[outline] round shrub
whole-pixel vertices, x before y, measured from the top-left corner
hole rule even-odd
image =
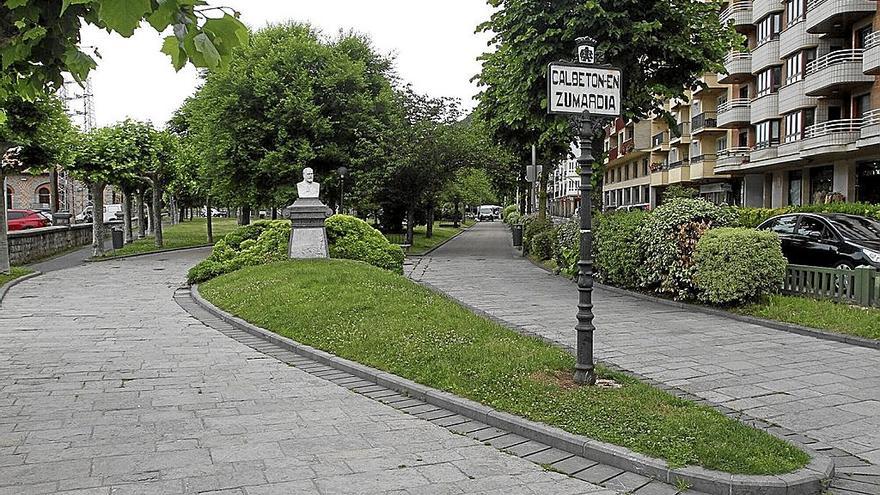
[[[643,261],[643,254],[639,241],[639,233],[650,214],[639,210],[634,210],[629,212],[621,211],[597,216],[595,231],[594,244],[596,252],[595,265],[600,280],[606,283],[622,287],[636,287],[639,282],[639,268]]]
[[[579,218],[573,217],[566,222],[560,225],[556,230],[556,242],[554,245],[554,259],[561,273],[571,276],[575,276],[578,270],[577,263],[579,261],[580,241],[580,237]]]
[[[546,260],[551,258],[553,253],[553,243],[554,231],[552,228],[547,230],[543,230],[531,239],[530,253],[542,260]]]
[[[701,237],[696,246],[693,259],[696,266],[694,282],[700,293],[700,299],[709,303],[723,305],[737,304],[755,300],[778,291],[784,280],[787,263],[782,253],[780,240],[775,233],[744,228],[718,228],[709,231]]]
[[[264,220],[238,228],[216,243],[210,256],[189,270],[187,278],[190,284],[204,282],[222,274],[234,271],[245,266],[252,266],[287,259],[287,251],[290,232],[290,222],[283,220]]]
[[[521,217],[520,213],[518,211],[514,211],[507,215],[505,222],[506,223],[511,226],[516,224],[520,222]]]
[[[513,213],[519,214],[519,209],[518,205],[512,204],[514,205],[509,205],[505,207],[502,211],[502,220],[506,223],[510,223],[507,218]]]
[[[532,240],[539,234],[546,231],[551,231],[554,226],[551,220],[547,218],[541,219],[536,216],[528,215],[529,221],[524,223],[523,232],[523,248],[526,253],[532,253]]]
[[[391,244],[384,235],[364,221],[355,217],[347,215],[334,215],[326,220],[325,225],[327,233],[330,253],[331,258],[342,258],[363,261],[375,266],[392,271],[399,274],[403,273],[404,254],[400,246]]]
[[[698,290],[694,284],[695,265],[693,259],[694,249],[701,236],[711,228],[737,225],[737,213],[730,207],[716,205],[701,199],[676,198],[653,210],[638,232],[639,246],[645,259],[638,272],[640,285],[645,288],[672,295],[675,299],[690,299],[697,296]]]

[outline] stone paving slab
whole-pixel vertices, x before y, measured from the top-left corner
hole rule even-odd
[[[739,411],[804,435],[808,439],[860,457],[839,461],[862,465],[880,463],[880,351],[776,330],[712,315],[696,313],[626,295],[617,294],[597,287],[594,293],[596,319],[595,352],[598,359],[701,398],[731,412]],[[570,348],[575,342],[576,285],[566,279],[550,274],[515,254],[510,242],[510,233],[502,224],[479,224],[424,258],[409,260],[405,270],[412,279],[426,283],[496,319]]]
[[[173,293],[201,254],[184,252],[86,265],[49,273],[13,288],[0,309],[0,475],[0,494],[53,493],[123,494],[144,493],[476,493],[497,490],[509,493],[614,493],[513,456],[315,376],[236,341],[194,319],[172,300]]]

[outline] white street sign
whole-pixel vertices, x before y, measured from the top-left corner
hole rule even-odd
[[[621,112],[621,71],[615,68],[556,62],[548,65],[548,112],[552,114],[581,114],[586,110],[592,115],[619,116]]]

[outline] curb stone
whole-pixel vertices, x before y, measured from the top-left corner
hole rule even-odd
[[[452,236],[441,243],[431,248],[423,253],[417,254],[406,254],[406,257],[410,257],[417,258],[425,257],[429,255],[433,252],[472,228],[476,225],[476,223],[466,227],[459,227],[460,231],[456,233]]]
[[[2,302],[9,290],[16,285],[29,279],[42,275],[42,272],[38,271],[35,271],[30,273],[9,281],[3,285],[0,289],[0,305]]]
[[[608,285],[594,281],[594,286],[615,294],[630,296],[644,300],[680,309],[698,312],[712,316],[718,316],[738,321],[796,334],[863,347],[874,349],[880,349],[880,340],[876,340],[843,334],[835,333],[819,329],[783,322],[734,313],[720,309],[666,299],[618,287]],[[539,264],[527,256],[523,256],[535,266],[555,275],[560,275]]]
[[[481,404],[351,361],[297,342],[251,324],[220,309],[204,299],[198,292],[198,284],[190,288],[190,295],[197,305],[223,321],[262,339],[328,366],[345,371],[358,377],[480,422],[550,446],[566,452],[669,483],[685,483],[694,489],[715,495],[818,495],[825,484],[834,474],[834,464],[830,458],[808,448],[801,446],[811,457],[811,461],[806,467],[785,476],[753,476],[737,475],[734,483],[734,475],[690,466],[683,468],[669,468],[664,461],[642,455],[621,447],[601,442],[493,409]]]
[[[215,246],[212,244],[202,244],[204,245],[181,247],[177,248],[165,249],[154,251],[118,256],[111,256],[98,258],[90,257],[83,260],[88,263],[96,263],[122,260],[124,259],[155,255],[185,251],[202,249]]]

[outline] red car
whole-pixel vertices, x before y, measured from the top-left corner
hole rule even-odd
[[[49,221],[37,211],[33,210],[11,209],[7,211],[7,226],[9,231],[12,231],[44,227],[49,226]]]

